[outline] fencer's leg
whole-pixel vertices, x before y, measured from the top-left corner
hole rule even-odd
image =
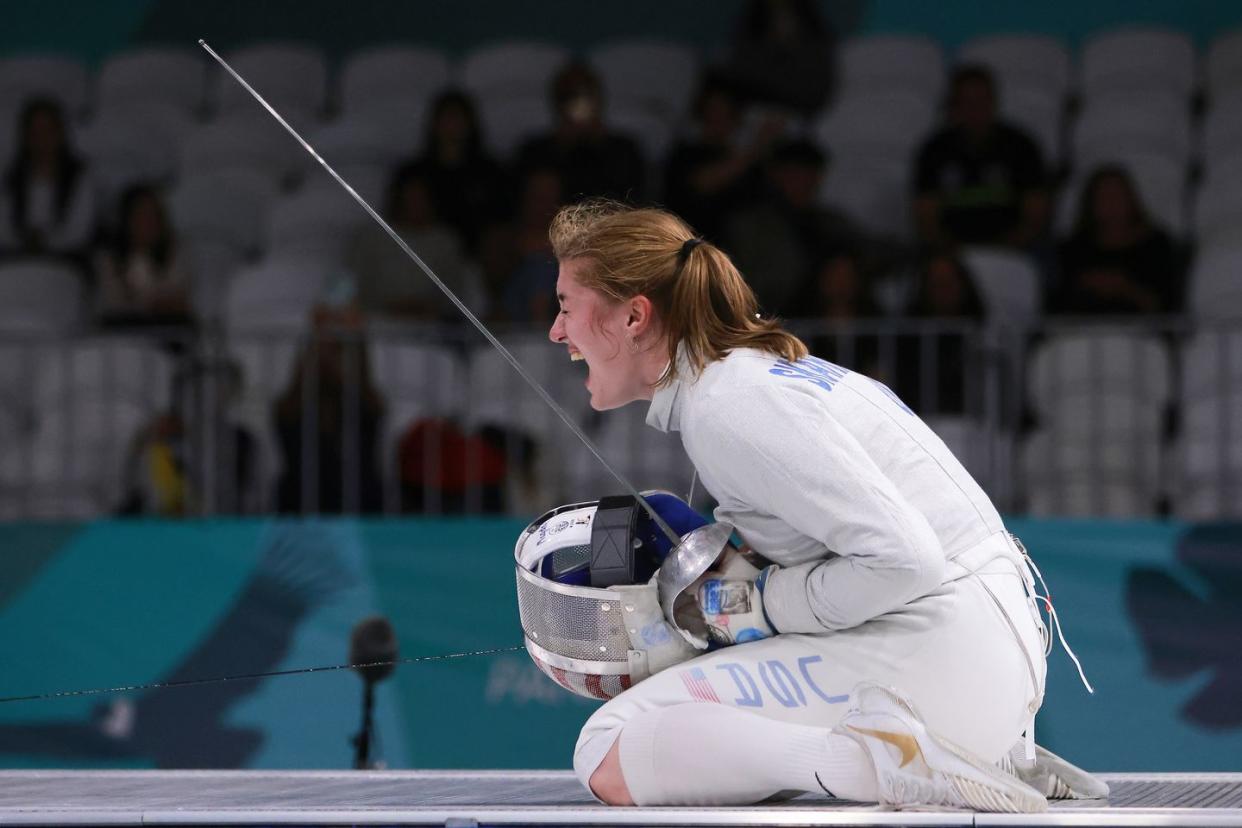
[[[739,805],[760,802],[784,791],[829,792],[836,796],[861,801],[876,801],[875,775],[866,752],[852,740],[823,728],[782,722],[719,704],[688,703],[639,713],[625,723],[609,754],[591,777],[591,787],[596,796],[609,804],[668,805]],[[615,766],[608,760],[615,754],[619,762]]]
[[[1110,791],[1109,786],[1086,771],[1076,766],[1039,745],[1035,745],[1035,757],[1033,761],[1025,760],[1025,743],[1020,739],[997,765],[1041,792],[1049,799],[1107,799]]]
[[[617,806],[630,806],[635,804],[624,779],[620,758],[620,740],[617,739],[589,780],[589,788],[598,799],[607,804]]]

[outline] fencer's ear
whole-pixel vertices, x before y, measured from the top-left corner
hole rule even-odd
[[[654,313],[654,305],[648,297],[640,294],[628,300],[628,311],[626,325],[629,332],[632,336],[641,335],[650,326]]]

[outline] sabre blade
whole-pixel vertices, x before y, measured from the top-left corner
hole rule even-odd
[[[642,506],[675,546],[680,542],[680,537],[640,494],[636,488],[607,462],[593,442],[541,385],[523,367],[519,362],[436,274],[348,182],[344,180],[294,128],[242,77],[202,39],[198,39],[198,44],[298,141],[301,145],[327,172],[384,230],[402,250],[431,280],[500,353],[544,401],[571,430],[602,465]]]

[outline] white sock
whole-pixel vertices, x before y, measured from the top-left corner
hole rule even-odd
[[[625,723],[620,735],[620,761],[625,782],[635,803],[641,806],[675,805],[684,806],[753,804],[783,791],[822,792],[826,789],[837,797],[869,802],[878,801],[873,765],[864,750],[850,738],[830,733],[829,729],[780,722],[719,704],[689,703],[641,712]]]

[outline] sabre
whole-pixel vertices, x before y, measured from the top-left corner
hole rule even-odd
[[[242,77],[217,53],[202,38],[197,43],[294,137],[298,142],[363,209],[447,297],[456,307],[479,331],[571,430],[603,466],[647,512],[676,547],[682,539],[655,510],[629,481],[609,464],[592,441],[542,386],[523,367],[520,363],[437,275],[348,182],[344,180],[296,130]]]

